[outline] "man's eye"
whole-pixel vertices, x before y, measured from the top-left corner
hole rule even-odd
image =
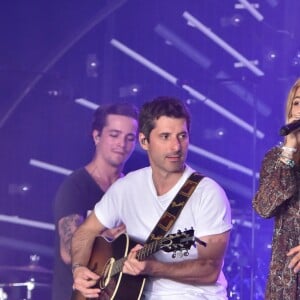
[[[294,101],[293,104],[293,106],[298,106],[299,105],[299,101]]]
[[[136,140],[135,136],[128,136],[127,139],[127,141],[132,142]]]
[[[187,138],[187,134],[185,133],[183,133],[179,135],[180,140],[181,139],[183,139]]]

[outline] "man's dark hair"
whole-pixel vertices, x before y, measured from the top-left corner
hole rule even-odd
[[[149,141],[149,137],[151,132],[155,126],[155,122],[162,116],[174,118],[182,118],[186,120],[187,126],[188,131],[190,131],[190,114],[187,108],[183,102],[177,98],[165,96],[161,96],[156,98],[149,102],[144,103],[141,109],[139,116],[139,132],[144,134],[146,139]]]
[[[139,110],[136,106],[130,103],[122,102],[124,103],[118,103],[107,105],[100,105],[95,112],[92,124],[92,130],[98,130],[100,135],[101,134],[103,129],[106,125],[108,115],[118,115],[130,117],[138,121]]]

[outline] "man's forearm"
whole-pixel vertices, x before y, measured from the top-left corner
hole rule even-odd
[[[147,268],[147,273],[149,276],[165,278],[188,284],[210,284],[215,283],[218,278],[219,274],[221,270],[222,263],[220,260],[219,262],[211,260],[202,260],[197,259],[185,261],[170,263],[165,263],[153,260],[149,264]]]
[[[72,265],[76,264],[80,264],[86,267],[88,263],[90,258],[93,244],[94,243],[95,235],[87,232],[79,228],[74,234],[72,240],[71,254],[72,260]]]

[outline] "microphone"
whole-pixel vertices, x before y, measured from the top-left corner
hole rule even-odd
[[[281,136],[285,136],[297,129],[300,129],[300,119],[295,121],[294,121],[281,127],[279,133]]]

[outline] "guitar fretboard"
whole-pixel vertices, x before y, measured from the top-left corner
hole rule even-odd
[[[151,255],[159,250],[160,250],[162,242],[163,239],[162,239],[149,243],[151,244],[145,244],[143,248],[137,251],[137,255],[136,256],[139,261],[143,261],[144,260]],[[127,257],[124,257],[120,259],[116,261],[115,261],[112,269],[111,276],[113,276],[121,272],[125,261]]]

